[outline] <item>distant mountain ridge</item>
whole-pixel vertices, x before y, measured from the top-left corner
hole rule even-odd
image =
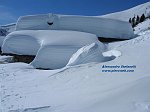
[[[101,17],[113,19],[125,21],[129,21],[129,18],[131,18],[135,16],[136,18],[137,15],[140,16],[143,14],[147,17],[150,16],[150,2],[149,2],[142,4],[126,10],[118,12],[108,14],[100,16],[97,17]]]
[[[0,36],[5,36],[11,32],[13,32],[15,29],[16,23],[13,23],[9,24],[0,26]]]

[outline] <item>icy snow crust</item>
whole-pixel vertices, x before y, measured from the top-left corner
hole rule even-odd
[[[129,39],[134,37],[134,34],[131,25],[127,22],[120,21],[111,19],[100,18],[95,17],[81,16],[61,15],[53,14],[47,14],[43,15],[35,15],[20,17],[18,21],[16,26],[16,30],[70,30],[86,32],[94,34],[98,36],[98,37],[113,38]],[[52,25],[48,25],[47,22],[52,23],[53,23]]]

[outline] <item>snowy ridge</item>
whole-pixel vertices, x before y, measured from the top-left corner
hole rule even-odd
[[[108,18],[112,19],[125,21],[129,21],[129,19],[134,17],[135,16],[139,15],[140,16],[143,14],[145,14],[146,17],[150,16],[150,2],[148,2],[143,4],[142,4],[132,8],[124,11],[118,12],[113,13],[100,16],[97,17],[101,17]]]

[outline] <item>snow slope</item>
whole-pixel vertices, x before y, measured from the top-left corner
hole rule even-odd
[[[94,34],[98,36],[98,37],[113,38],[129,39],[134,37],[133,30],[131,26],[128,22],[119,21],[110,19],[100,18],[95,17],[79,16],[65,15],[49,14],[45,14],[43,15],[38,15],[26,16],[20,17],[18,21],[16,26],[16,30],[69,30],[85,32]],[[47,21],[48,22],[53,24],[52,25],[48,25]]]
[[[113,13],[100,16],[99,17],[109,18],[112,19],[125,21],[129,21],[129,19],[134,17],[135,16],[139,15],[140,16],[144,13],[146,17],[150,16],[150,2],[148,2],[143,4],[142,4],[132,8],[124,11],[118,12]]]
[[[50,111],[55,112],[150,112],[150,91],[149,87],[150,81],[150,68],[149,70],[150,62],[150,57],[149,59],[150,54],[149,50],[150,44],[150,30],[142,32],[141,31],[141,35],[134,39],[122,42],[109,43],[109,50],[115,50],[119,51],[123,54],[114,60],[108,62],[102,63],[92,63],[70,67],[56,70],[36,70],[30,65],[22,63],[16,63],[10,64],[0,65],[0,69],[2,89],[1,91],[2,93],[2,112],[25,112],[23,111],[32,112],[46,112]],[[101,67],[104,65],[136,65],[136,68],[134,68],[134,72],[102,72],[103,68]],[[132,68],[126,68],[129,70]]]
[[[150,30],[150,19],[148,19],[144,21],[145,22],[140,23],[134,28],[135,30],[135,32],[133,33],[138,34],[145,31]]]

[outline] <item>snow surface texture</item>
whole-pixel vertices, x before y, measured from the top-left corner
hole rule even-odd
[[[103,56],[102,53],[101,48],[99,48],[98,44],[94,43],[91,44],[86,46],[85,46],[81,48],[74,54],[73,55],[70,59],[67,65],[68,66],[72,66],[82,64],[93,62],[101,62],[105,61]]]
[[[36,68],[54,69],[56,69],[61,68],[66,66],[69,60],[74,53],[80,48],[81,48],[82,45],[78,46],[77,47],[77,43],[76,45],[50,45],[42,46],[39,50],[35,58],[32,62],[31,65],[32,65]],[[96,53],[95,51],[96,56],[99,56],[99,62],[101,59],[101,61],[103,60],[102,51],[105,48],[103,44],[99,42],[98,41],[96,38],[95,42],[98,43],[99,47],[100,47],[97,51],[99,50],[99,53]],[[87,62],[97,61],[94,58],[92,61],[92,59],[88,61],[88,60],[87,58]],[[77,42],[81,42],[80,40]],[[86,38],[87,40],[87,37]]]
[[[98,36],[98,37],[113,38],[129,39],[134,37],[133,29],[132,29],[131,25],[127,22],[120,21],[116,20],[102,18],[82,16],[61,15],[53,14],[46,14],[44,15],[38,15],[26,16],[20,17],[18,21],[16,26],[16,30],[71,30],[85,32],[94,34]],[[53,23],[52,25],[48,25],[48,23],[46,22]]]
[[[150,17],[150,2],[147,2],[147,3],[139,5],[130,9],[124,11],[118,12],[113,13],[101,16],[97,16],[99,17],[108,18],[118,20],[127,21],[128,23],[129,19],[129,18],[133,18],[135,16],[136,18],[137,15],[140,16],[143,14],[146,14],[144,15],[148,17],[149,15]]]

